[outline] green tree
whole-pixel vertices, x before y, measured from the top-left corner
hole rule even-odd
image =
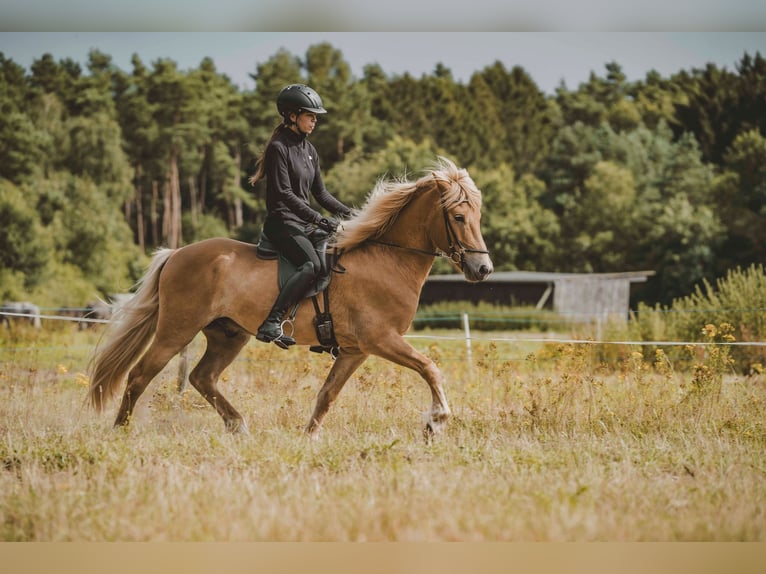
[[[655,70],[651,70],[646,75],[645,80],[636,82],[629,88],[629,95],[633,101],[643,124],[654,131],[661,123],[669,126],[678,124],[675,112],[677,102],[683,101],[683,95],[678,86],[668,79],[663,77]]]
[[[135,265],[140,259],[140,255],[133,241],[132,233],[120,210],[115,208],[114,202],[92,180],[79,178],[71,175],[62,175],[46,182],[47,194],[58,195],[62,198],[60,209],[56,210],[46,230],[53,239],[57,261],[78,269],[101,294],[106,294],[128,290],[135,279],[133,275]]]
[[[132,169],[133,198],[131,206],[126,207],[126,219],[132,224],[137,242],[142,252],[146,250],[147,241],[155,245],[159,244],[159,232],[157,226],[157,209],[155,205],[157,201],[157,175],[162,169],[159,159],[159,126],[154,117],[157,104],[150,101],[148,96],[149,80],[149,72],[139,57],[135,53],[131,59],[133,68],[131,75],[119,71],[114,78],[115,88],[115,102],[123,139],[123,145]]]
[[[242,186],[243,142],[247,140],[248,128],[243,111],[243,96],[227,77],[217,72],[212,60],[205,58],[198,69],[191,72],[188,79],[195,94],[196,120],[201,129],[201,145],[196,149],[190,146],[184,154],[185,161],[181,170],[187,174],[189,206],[192,222],[206,210],[226,221],[229,230],[243,225],[243,204],[249,200],[249,195]]]
[[[552,141],[558,128],[557,111],[544,95],[526,71],[518,66],[514,66],[510,71],[506,71],[502,64],[498,62],[481,73],[496,98],[500,124],[505,130],[503,141],[504,154],[497,157],[497,162],[506,162],[513,166],[514,171],[519,175],[538,172],[544,159],[548,155]]]
[[[185,168],[189,170],[189,165],[200,165],[200,152],[208,136],[208,126],[197,117],[201,108],[199,91],[195,90],[194,82],[177,69],[176,63],[167,59],[161,59],[154,62],[153,69],[147,79],[147,97],[150,103],[155,104],[154,119],[158,126],[157,155],[163,166],[162,173],[155,176],[155,185],[160,189],[162,221],[160,235],[162,243],[172,248],[182,245],[182,175],[181,164],[186,162]]]
[[[686,295],[705,279],[709,279],[714,275],[715,254],[721,243],[724,230],[717,216],[709,206],[693,204],[685,194],[671,196],[665,202],[653,204],[646,212],[646,234],[642,245],[647,260],[657,272],[655,283],[647,295],[664,304],[668,304],[674,298]]]
[[[528,173],[517,180],[511,167],[504,163],[492,170],[484,170],[476,174],[474,178],[483,195],[483,213],[482,224],[483,234],[494,265],[497,270],[548,270],[554,256],[559,232],[559,224],[553,212],[542,207],[537,199],[544,189],[544,183]]]
[[[328,111],[328,117],[321,116],[319,128],[312,136],[312,141],[317,147],[323,162],[324,169],[330,169],[334,163],[343,159],[346,154],[363,145],[366,131],[371,128],[372,115],[364,84],[356,81],[351,72],[350,66],[341,53],[326,42],[309,47],[306,56],[307,81],[321,96],[325,107]]]
[[[397,133],[392,124],[397,102],[389,95],[390,87],[389,80],[379,64],[367,64],[363,70],[363,76],[358,83],[364,90],[366,101],[370,114],[369,123],[365,130],[363,152],[368,153],[383,148],[386,144]]]
[[[385,148],[363,157],[350,158],[335,165],[324,177],[327,188],[335,191],[339,199],[349,205],[361,207],[379,179],[388,178],[418,177],[433,164],[436,156],[443,153],[429,140],[417,142],[394,136]]]
[[[0,179],[0,296],[4,299],[17,299],[23,297],[23,292],[36,286],[42,280],[42,273],[50,258],[51,251],[49,242],[33,206],[28,202],[23,190],[8,180]]]
[[[45,132],[38,129],[28,109],[28,84],[22,67],[7,59],[0,52],[0,178],[5,178],[18,184],[26,180],[39,170],[48,142]]]
[[[728,229],[727,241],[722,245],[718,267],[719,273],[736,266],[744,266],[766,260],[766,228],[763,223],[766,219],[766,139],[758,131],[753,129],[742,133],[736,138],[724,157],[725,169],[716,181],[715,189],[716,205],[721,218]]]
[[[637,193],[633,173],[628,169],[609,161],[600,161],[594,167],[592,172],[584,183],[582,200],[572,214],[572,218],[577,222],[576,240],[573,246],[579,248],[578,258],[581,260],[582,270],[600,272],[627,270],[631,265],[630,253],[638,238],[636,222],[636,201]]]
[[[686,98],[676,104],[676,116],[679,124],[674,127],[678,136],[690,131],[699,143],[705,160],[717,164],[721,163],[725,149],[729,146],[738,132],[738,121],[733,113],[739,84],[737,75],[725,69],[719,69],[715,64],[709,64],[703,69],[695,69],[690,73],[683,71],[672,78]]]
[[[612,61],[605,65],[606,72],[605,77],[598,76],[595,72],[591,72],[588,81],[580,85],[577,91],[570,91],[561,85],[557,91],[557,102],[561,109],[565,123],[571,125],[577,122],[594,127],[606,122],[616,131],[627,131],[637,128],[641,120],[640,111],[630,94],[631,88],[621,67],[617,62]]]

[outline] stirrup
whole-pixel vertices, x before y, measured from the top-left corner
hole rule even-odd
[[[313,345],[315,346],[310,346],[309,351],[317,353],[326,353],[330,354],[333,360],[337,359],[339,352],[339,347],[333,346]]]
[[[279,323],[280,334],[275,337],[271,337],[260,332],[256,333],[256,339],[262,342],[267,342],[265,343],[273,342],[282,349],[287,349],[291,346],[296,344],[295,339],[291,336],[294,332],[294,325],[292,319],[289,318]],[[291,326],[291,334],[289,335],[285,334],[284,329],[285,323]]]
[[[257,333],[256,335],[256,339],[262,342],[268,343],[272,342],[281,348],[287,349],[291,346],[296,344],[295,339],[282,333],[278,337],[273,338]]]

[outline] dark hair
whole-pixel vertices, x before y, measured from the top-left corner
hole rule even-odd
[[[248,178],[248,181],[252,187],[265,176],[265,171],[264,162],[266,150],[279,132],[283,129],[289,129],[285,123],[279,123],[274,129],[262,152],[261,153],[256,162],[256,170],[254,174]]]

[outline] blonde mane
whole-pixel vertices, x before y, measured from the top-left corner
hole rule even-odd
[[[428,192],[438,185],[441,195],[441,206],[447,207],[467,201],[475,210],[481,208],[481,193],[465,169],[459,168],[447,158],[439,157],[430,172],[414,182],[406,179],[380,179],[369,195],[364,205],[355,216],[344,222],[333,243],[337,249],[350,250],[368,240],[380,237],[396,220],[399,214],[417,194]]]

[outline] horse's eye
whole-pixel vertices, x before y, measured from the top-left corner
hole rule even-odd
[[[460,214],[453,215],[456,222],[463,223],[465,222],[465,218],[464,215]]]

